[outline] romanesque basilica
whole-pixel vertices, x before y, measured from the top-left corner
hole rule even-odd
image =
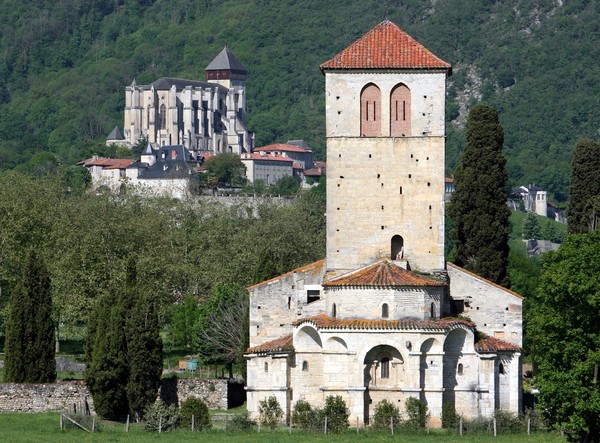
[[[320,67],[325,79],[327,154],[327,249],[325,259],[250,287],[250,347],[246,354],[248,365],[247,389],[249,413],[257,414],[259,401],[274,395],[289,416],[297,401],[304,400],[321,407],[328,395],[342,395],[351,412],[350,423],[366,424],[380,400],[387,399],[404,409],[405,400],[412,396],[425,401],[430,411],[432,425],[440,425],[443,404],[467,418],[489,416],[499,409],[520,413],[521,406],[522,297],[444,260],[444,199],[445,101],[446,79],[451,73],[451,66],[422,46],[395,24],[385,20]],[[235,94],[226,103],[235,104]]]

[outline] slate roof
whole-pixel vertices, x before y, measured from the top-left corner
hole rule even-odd
[[[395,320],[391,319],[387,320],[383,319],[341,319],[329,317],[325,314],[320,314],[315,316],[298,320],[293,322],[293,326],[299,326],[306,323],[311,323],[319,330],[337,329],[360,330],[416,330],[445,331],[453,329],[458,326],[464,326],[470,328],[474,328],[475,324],[467,320],[450,317],[426,320],[400,319]]]
[[[336,69],[446,69],[451,75],[451,65],[436,56],[395,24],[387,20],[386,19],[331,59],[321,65],[321,71]]]
[[[475,348],[476,352],[481,353],[493,353],[501,351],[520,352],[521,348],[516,345],[494,337],[486,337],[481,339],[475,343]]]
[[[256,148],[252,151],[256,152],[275,151],[288,152],[309,153],[313,150],[303,148],[296,145],[290,144],[276,143],[278,144],[273,144],[261,147]]]
[[[280,352],[293,351],[293,338],[292,334],[290,334],[285,336],[269,341],[257,346],[253,347],[247,349],[246,353],[266,354]]]
[[[209,64],[205,69],[206,71],[219,70],[230,70],[239,73],[247,73],[247,69],[233,54],[226,46]]]
[[[226,90],[224,86],[214,83],[195,80],[183,79],[167,77],[162,77],[147,85],[140,85],[139,88],[145,90],[150,90],[153,86],[155,90],[170,90],[172,86],[175,86],[177,91],[181,91],[190,85],[193,88],[202,88],[215,89],[220,88]]]
[[[374,264],[332,279],[322,284],[323,288],[336,287],[375,287],[380,288],[409,287],[438,287],[447,286],[446,282],[414,273],[394,264],[388,260],[383,260]]]
[[[187,163],[194,161],[189,151],[181,145],[174,145],[170,146],[163,146],[155,152],[156,162],[145,169],[140,170],[139,179],[154,179],[177,178],[183,178],[188,177],[191,171],[191,166]],[[176,157],[173,158],[172,152],[176,152]]]
[[[107,137],[107,140],[123,140],[125,139],[118,126],[115,126],[115,127]]]

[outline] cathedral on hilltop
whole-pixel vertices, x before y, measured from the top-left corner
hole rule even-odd
[[[174,78],[161,78],[148,85],[137,85],[135,79],[125,91],[124,132],[108,136],[110,141],[131,146],[135,145],[140,139],[144,138],[155,147],[174,145],[183,145],[186,149],[194,151],[207,151],[213,153],[233,152],[239,154],[252,151],[252,134],[246,130],[246,95],[245,84],[247,76],[247,68],[225,47],[205,69],[206,81],[190,80]]]
[[[443,405],[468,418],[492,415],[496,409],[519,413],[521,408],[522,297],[444,260],[445,88],[452,68],[393,23],[385,20],[320,67],[325,77],[327,155],[327,243],[325,259],[250,287],[250,347],[246,352],[248,412],[256,416],[260,401],[275,395],[289,420],[296,402],[303,400],[321,408],[329,395],[342,395],[351,413],[350,424],[368,424],[378,403],[386,399],[403,409],[407,399],[413,397],[426,402],[433,426],[440,426]]]

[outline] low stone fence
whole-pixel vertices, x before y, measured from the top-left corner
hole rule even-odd
[[[78,412],[85,412],[86,408],[86,401],[90,412],[93,412],[93,406],[89,392],[84,382],[80,381],[66,381],[49,384],[26,384],[4,383],[0,384],[0,412],[36,412],[59,411],[72,411],[76,408]]]
[[[51,384],[24,384],[0,383],[0,412],[40,412],[57,411],[84,412],[88,410],[93,413],[93,402],[84,381],[65,381]],[[212,380],[202,379],[162,379],[162,386],[159,392],[159,397],[168,404],[179,404],[190,396],[194,396],[203,399],[210,409],[228,409],[242,404],[244,400],[244,383],[219,379]]]

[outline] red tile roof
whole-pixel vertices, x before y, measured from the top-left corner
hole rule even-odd
[[[494,353],[499,351],[503,351],[520,352],[521,348],[516,345],[494,337],[486,337],[481,339],[475,343],[475,350],[479,353]]]
[[[334,57],[321,65],[321,70],[338,69],[444,69],[451,73],[451,65],[440,59],[406,33],[395,24],[386,19]]]
[[[312,152],[312,150],[306,149],[294,145],[279,143],[277,144],[273,144],[253,149],[253,152],[261,152],[266,151],[273,152],[271,151],[292,152],[307,153]]]
[[[93,159],[88,159],[78,163],[78,165],[82,165],[87,167],[94,166],[101,166],[105,169],[124,169],[128,167],[134,161],[131,159],[122,159],[100,158]]]
[[[329,329],[373,330],[440,330],[444,331],[453,329],[458,326],[465,326],[469,328],[474,328],[475,324],[467,320],[449,317],[439,319],[423,320],[400,319],[396,320],[370,319],[341,319],[329,317],[325,314],[320,314],[312,317],[300,319],[293,323],[294,326],[299,326],[305,323],[312,323],[318,330]]]
[[[446,282],[423,276],[402,268],[392,263],[388,260],[384,260],[374,264],[342,276],[337,277],[322,284],[323,288],[340,286],[351,287],[418,287],[447,286]]]
[[[293,338],[292,334],[290,334],[285,336],[269,341],[257,346],[253,347],[247,349],[246,353],[266,354],[280,352],[293,351]]]
[[[264,153],[245,153],[240,156],[242,161],[246,160],[261,161],[277,161],[284,162],[293,163],[294,160],[288,157],[281,156],[276,156]]]

